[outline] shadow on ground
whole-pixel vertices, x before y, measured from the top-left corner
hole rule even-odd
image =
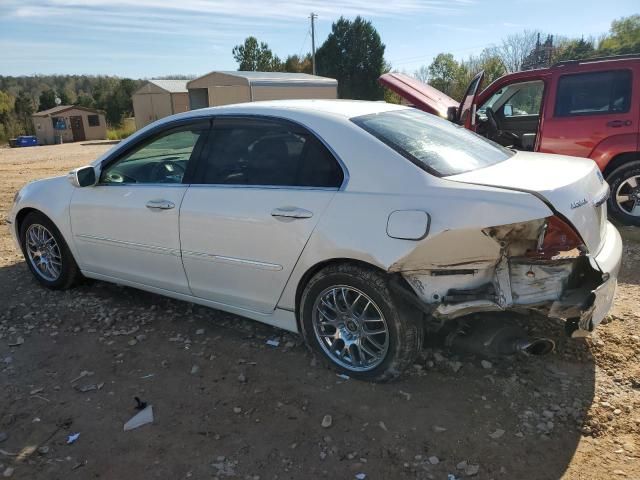
[[[476,358],[456,358],[445,352],[428,351],[401,380],[388,384],[371,384],[339,378],[313,359],[296,336],[234,316],[132,289],[96,282],[65,292],[50,292],[37,287],[23,263],[0,269],[0,384],[0,429],[9,435],[0,446],[7,453],[23,453],[23,459],[0,454],[0,465],[15,467],[14,478],[234,478],[352,478],[363,472],[370,479],[426,478],[445,479],[449,473],[461,478],[474,473],[481,479],[554,479],[562,477],[577,447],[582,419],[594,396],[594,361],[585,345],[560,341],[559,352],[543,359],[518,357],[502,360],[485,369]],[[125,433],[122,426],[134,413],[134,395],[154,405],[155,423]],[[81,433],[75,444],[66,445],[67,434]],[[332,416],[332,425],[325,429],[320,424],[325,415]],[[266,346],[266,339],[279,339],[279,347]],[[24,449],[48,446],[45,454]],[[80,392],[87,385],[101,386],[96,391]],[[84,371],[94,372],[72,383]]]

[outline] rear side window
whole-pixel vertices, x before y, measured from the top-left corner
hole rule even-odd
[[[221,118],[215,120],[207,151],[202,165],[198,173],[198,183],[205,184],[234,185],[310,187],[339,188],[343,180],[343,171],[326,147],[314,136],[300,127],[286,122],[246,118]]]
[[[556,97],[555,116],[559,117],[629,112],[630,107],[631,93],[631,72],[627,70],[612,71],[567,75],[560,77]]]
[[[485,167],[505,160],[513,155],[512,151],[449,121],[418,110],[404,109],[357,117],[350,119],[356,124],[395,150],[421,168],[438,176],[454,175]]]

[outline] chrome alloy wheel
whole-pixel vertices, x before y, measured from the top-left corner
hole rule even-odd
[[[318,297],[313,307],[312,318],[314,332],[321,347],[333,361],[348,370],[360,372],[372,370],[384,361],[389,347],[389,331],[387,323],[381,311],[374,301],[364,293],[352,286],[331,286],[324,290]]]
[[[640,176],[632,176],[627,178],[621,182],[617,189],[615,199],[618,206],[622,211],[630,215],[638,217],[640,216]]]
[[[27,257],[37,273],[44,279],[48,281],[55,281],[60,277],[62,269],[61,251],[54,237],[47,228],[39,224],[31,224],[27,230],[25,236],[25,242],[27,253]]]

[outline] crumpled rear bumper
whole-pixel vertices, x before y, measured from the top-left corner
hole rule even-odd
[[[595,297],[593,303],[592,311],[590,316],[584,316],[580,321],[579,329],[574,332],[572,336],[581,336],[581,334],[587,334],[597,327],[605,317],[613,305],[617,284],[618,275],[621,265],[623,248],[622,239],[617,229],[609,222],[607,222],[606,235],[604,243],[600,251],[596,256],[591,258],[591,263],[593,267],[599,269],[603,274],[606,279],[602,284],[593,291]]]

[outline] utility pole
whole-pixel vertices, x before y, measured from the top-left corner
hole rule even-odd
[[[315,27],[314,20],[319,17],[318,16],[318,15],[312,12],[310,16],[311,22],[311,30],[312,52],[312,71],[313,75],[316,75],[316,70],[315,47]]]

